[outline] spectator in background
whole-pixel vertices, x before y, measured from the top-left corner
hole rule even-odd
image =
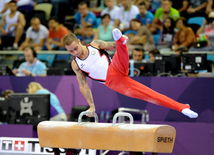
[[[75,30],[75,33],[81,35],[85,35],[87,26],[92,26],[93,28],[97,28],[96,16],[93,12],[89,11],[88,5],[87,3],[83,1],[78,4],[78,11],[74,16],[74,18],[79,27],[79,28]]]
[[[179,11],[181,17],[182,16],[184,17],[187,16],[187,9],[189,5],[189,0],[178,0],[180,1],[176,0],[170,0],[171,6],[177,10]]]
[[[35,50],[31,47],[27,47],[25,50],[25,54],[24,52],[26,62],[24,62],[20,65],[18,69],[13,69],[12,72],[17,76],[46,76],[46,65],[44,63],[37,59],[37,54]]]
[[[60,102],[56,95],[51,92],[43,87],[42,85],[36,82],[33,82],[29,83],[29,84],[27,88],[27,92],[30,94],[50,94],[50,121],[67,121],[67,117],[63,109],[60,104]]]
[[[137,46],[143,46],[143,49],[147,51],[147,50],[151,50],[151,49],[155,48],[155,45],[153,37],[150,31],[143,25],[142,24],[138,19],[132,19],[130,23],[130,29],[123,34],[127,35],[129,37],[128,46],[129,50],[131,50]],[[130,45],[134,45],[135,46],[130,46]]]
[[[33,47],[36,51],[39,50],[43,49],[42,48],[45,44],[47,40],[49,32],[47,28],[43,25],[41,25],[40,19],[36,17],[33,17],[31,20],[31,25],[27,30],[26,34],[26,38],[24,42],[23,42],[19,48],[19,50],[24,50],[25,48],[29,46]]]
[[[120,8],[116,5],[115,4],[115,0],[105,0],[105,4],[107,7],[101,12],[101,16],[103,16],[105,14],[109,14],[111,18],[111,20],[109,24],[113,26],[115,21],[115,19],[117,19],[118,14],[119,16],[119,12]]]
[[[122,7],[120,9],[118,15],[119,13],[119,15],[115,21],[114,26],[115,27],[119,28],[122,32],[124,32],[129,29],[130,25],[130,22],[133,18],[134,20],[139,13],[139,10],[137,6],[131,4],[133,3],[129,0],[121,0]]]
[[[188,13],[186,11],[187,9],[189,4],[189,0],[178,0],[180,1],[176,0],[170,0],[171,6],[172,7],[179,11],[180,15],[180,16],[184,16]]]
[[[105,4],[105,0],[97,0],[94,2],[96,2],[93,7],[92,5],[90,10],[98,17],[99,16],[100,16],[102,11],[106,8]]]
[[[180,16],[179,11],[171,7],[169,0],[162,0],[161,3],[161,8],[160,8],[156,10],[154,19],[152,24],[152,28],[150,28],[150,30],[152,33],[156,33],[157,31],[155,30],[162,30],[163,32],[163,21],[166,17],[170,17],[174,20],[176,21]]]
[[[205,12],[208,0],[189,0],[189,7],[187,9],[187,14],[186,18],[187,20],[192,17],[199,16],[207,17],[205,16],[207,16]]]
[[[10,89],[2,91],[2,97],[8,98],[9,96],[9,94],[14,94],[14,91],[12,90],[8,90]]]
[[[190,48],[189,51],[213,51],[214,49],[214,19],[212,15],[212,13],[210,13],[208,20],[210,22],[207,22],[207,20],[204,20],[204,22],[202,26],[197,30],[197,35],[199,39],[199,41],[197,38],[197,43],[193,44],[196,46]],[[205,42],[201,44],[200,44],[201,42]],[[214,16],[214,11],[213,14]],[[203,39],[200,39],[201,38]]]
[[[53,16],[58,17],[59,13],[59,6],[62,4],[69,4],[70,0],[35,0],[37,1],[36,4],[43,3],[51,3],[53,6]]]
[[[208,24],[207,20],[204,20],[204,22],[202,26],[197,30],[197,35],[204,34],[204,35],[208,35],[209,37],[210,42],[214,42],[214,13],[213,11],[213,16],[210,15],[208,19],[209,20],[210,20]]]
[[[63,37],[69,33],[69,30],[65,27],[60,25],[57,18],[53,17],[52,16],[49,20],[48,24],[49,28],[49,33],[47,43],[45,47],[44,46],[43,50],[50,50],[48,51],[55,50],[63,50],[65,49],[62,41]]]
[[[94,36],[95,34],[94,30],[92,26],[87,26],[85,34],[81,36],[81,40],[83,45],[87,45],[88,44],[92,41],[93,41]]]
[[[148,10],[150,10],[151,6],[151,0],[133,0],[133,3],[132,4],[137,6],[141,3],[143,3],[141,2],[145,3],[147,11]]]
[[[18,44],[20,39],[22,35],[23,29],[25,25],[25,18],[23,14],[21,12],[17,11],[17,8],[16,1],[13,0],[9,2],[9,6],[10,12],[6,14],[2,17],[2,19],[0,27],[0,31],[1,31],[3,35],[2,38],[2,44],[1,46],[3,47],[7,46],[11,46],[10,43],[12,40],[13,44],[12,44],[14,49],[18,49]],[[4,30],[4,26],[6,25],[6,27]]]
[[[135,62],[138,61],[143,61],[144,57],[144,49],[142,48],[135,48],[132,52],[132,58]]]
[[[138,5],[142,2],[144,2],[146,4],[147,10],[149,10],[153,13],[159,8],[161,7],[161,0],[133,0],[133,5]]]
[[[175,30],[174,31],[175,27],[175,22],[172,18],[168,17],[163,21],[163,31],[160,32],[160,34],[159,47],[161,44],[163,49],[164,47],[165,51],[167,47],[171,52],[171,48],[174,42]]]
[[[153,50],[149,51],[149,57],[150,61],[155,62],[155,56],[159,54],[160,54],[159,50],[155,49],[151,49]]]
[[[111,18],[109,14],[104,14],[102,17],[101,15],[102,23],[98,28],[95,34],[94,39],[95,40],[111,41],[114,41],[112,33],[113,26],[111,25],[110,24]]]
[[[9,11],[8,7],[9,9],[9,4],[10,0],[0,0],[0,19],[2,18],[3,14],[8,12]],[[1,21],[2,20],[0,20],[0,21]]]
[[[151,12],[153,12],[153,13],[158,9],[162,6],[161,5],[162,0],[151,0]]]
[[[154,18],[154,16],[151,12],[147,10],[146,5],[144,2],[141,2],[138,6],[140,13],[135,17],[140,20],[143,25],[145,25],[149,30],[150,28]]]
[[[187,23],[185,18],[183,17],[181,17],[176,21],[176,25],[179,29],[179,31],[175,34],[174,43],[172,47],[172,49],[173,51],[180,47],[184,46],[185,47],[190,48],[193,44],[195,41],[195,36],[193,30],[189,27],[187,27]]]

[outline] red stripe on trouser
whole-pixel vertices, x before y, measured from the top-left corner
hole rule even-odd
[[[110,65],[107,74],[105,85],[110,88],[124,95],[131,97],[136,98],[162,106],[170,108],[176,110],[180,112],[185,108],[191,108],[186,104],[182,104],[168,97],[157,92],[138,82],[132,79],[128,76],[129,68],[129,57],[128,50],[127,46],[122,44],[123,41],[122,38],[120,40],[116,41],[117,47],[116,52]]]

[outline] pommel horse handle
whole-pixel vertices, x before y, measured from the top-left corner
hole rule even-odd
[[[126,112],[119,112],[115,114],[113,118],[113,124],[112,125],[113,127],[116,126],[117,117],[121,116],[125,116],[129,117],[130,121],[130,124],[133,124],[134,120],[133,122],[133,118],[131,114]]]
[[[82,117],[85,115],[91,114],[92,113],[88,111],[84,111],[80,113],[78,117],[78,125],[81,125],[82,123]],[[96,123],[98,123],[98,117],[96,113],[94,113],[95,124]]]

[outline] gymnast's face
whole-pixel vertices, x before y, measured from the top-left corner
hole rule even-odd
[[[67,50],[67,52],[68,50],[70,54],[74,56],[77,56],[78,57],[82,55],[83,51],[83,49],[80,43],[80,40],[77,41],[79,42],[74,41],[69,45],[65,45],[65,47]]]

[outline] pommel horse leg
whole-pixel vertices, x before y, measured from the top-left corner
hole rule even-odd
[[[138,124],[133,124],[133,118],[131,114],[122,112],[116,113],[113,118],[113,124],[109,123],[97,123],[98,119],[97,114],[95,118],[95,122],[81,122],[81,119],[78,119],[78,123],[76,122],[66,122],[48,121],[40,122],[38,126],[38,131],[39,143],[41,147],[62,148],[68,148],[66,155],[71,155],[76,150],[73,148],[82,149],[107,150],[122,151],[128,151],[132,155],[137,155],[143,152],[153,152],[153,155],[160,153],[171,153],[173,149],[175,140],[176,132],[173,126],[165,125]],[[130,124],[120,124],[116,123],[117,117],[120,116],[128,116],[130,119]],[[59,150],[55,149],[55,155],[59,155]],[[82,112],[79,117],[81,116]]]

